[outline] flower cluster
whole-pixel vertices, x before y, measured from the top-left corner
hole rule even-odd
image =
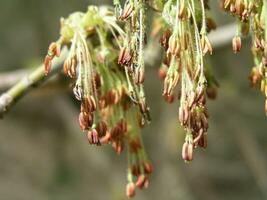
[[[233,38],[232,42],[233,50],[235,53],[241,50],[242,43],[241,40],[241,36],[247,36],[249,32],[251,32],[252,38],[252,48],[251,48],[254,59],[254,67],[252,67],[249,77],[250,82],[252,87],[260,87],[260,89],[266,97],[265,104],[265,111],[267,114],[267,51],[267,46],[266,48],[267,40],[267,33],[266,29],[267,17],[267,2],[262,0],[221,0],[221,7],[226,11],[230,13],[238,19],[238,23],[236,36]]]
[[[125,26],[120,26],[113,10],[106,8],[98,8],[90,5],[86,13],[78,12],[72,14],[67,18],[61,20],[61,35],[58,41],[51,44],[44,62],[45,70],[46,75],[50,72],[53,58],[60,55],[60,51],[63,46],[69,47],[69,52],[63,66],[64,72],[67,76],[75,80],[75,84],[73,91],[76,98],[80,103],[79,123],[82,131],[86,133],[89,143],[95,145],[111,144],[115,151],[120,154],[126,146],[128,153],[128,173],[127,196],[130,197],[134,196],[136,187],[145,188],[149,185],[149,175],[153,169],[152,165],[146,154],[141,136],[141,129],[149,119],[149,109],[146,104],[145,97],[142,84],[144,79],[144,62],[143,57],[144,33],[138,25],[134,33],[130,31],[133,22],[126,22]],[[143,16],[144,8],[138,4],[138,8],[130,8],[132,4],[126,4],[118,19],[125,21],[132,17]],[[127,27],[125,32],[122,27]],[[140,22],[144,23],[142,18]]]
[[[198,147],[207,148],[208,115],[206,103],[206,96],[216,98],[216,90],[217,84],[205,63],[204,56],[207,54],[212,54],[212,47],[207,36],[208,32],[216,27],[212,19],[207,17],[208,1],[202,0],[197,1],[195,0],[169,0],[162,4],[158,4],[157,8],[162,10],[162,20],[158,20],[156,26],[162,27],[162,34],[160,38],[160,42],[164,49],[165,53],[165,59],[159,71],[159,77],[163,80],[164,86],[163,96],[169,103],[173,102],[177,96],[180,101],[179,112],[179,120],[186,132],[185,141],[182,150],[182,156],[185,161],[191,161],[193,158],[193,149]],[[180,88],[177,90],[177,85]]]

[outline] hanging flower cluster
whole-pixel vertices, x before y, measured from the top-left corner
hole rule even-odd
[[[179,120],[186,132],[185,141],[182,150],[182,156],[185,161],[191,161],[193,158],[193,149],[198,147],[207,148],[208,115],[206,103],[206,96],[212,98],[216,98],[216,91],[217,83],[205,63],[204,56],[207,54],[212,54],[212,47],[207,36],[208,32],[216,27],[212,19],[207,17],[208,1],[202,0],[169,0],[164,3],[157,2],[155,5],[157,9],[162,10],[161,19],[157,20],[155,29],[160,30],[157,27],[161,27],[163,33],[160,38],[160,42],[165,52],[165,59],[159,71],[159,75],[164,84],[163,96],[167,102],[172,103],[177,96],[180,102],[179,111]]]
[[[265,103],[265,111],[267,114],[267,51],[267,32],[266,28],[267,20],[267,2],[263,0],[221,0],[221,7],[226,11],[230,13],[238,19],[238,23],[236,36],[232,39],[232,45],[234,53],[240,52],[242,44],[241,40],[241,36],[247,36],[249,32],[251,32],[252,38],[252,46],[251,50],[254,58],[254,66],[251,70],[249,77],[250,82],[252,87],[260,87],[260,89],[266,98]]]
[[[208,0],[127,0],[123,3],[119,0],[114,0],[114,10],[106,7],[98,8],[90,5],[86,13],[78,12],[72,14],[66,19],[61,19],[61,37],[50,46],[44,62],[46,75],[50,72],[54,57],[58,57],[63,46],[68,46],[69,52],[64,64],[64,73],[69,77],[75,80],[73,91],[76,98],[80,103],[79,123],[82,130],[86,133],[89,143],[95,145],[110,144],[119,155],[127,145],[128,162],[126,194],[129,198],[134,196],[136,187],[143,188],[148,187],[152,166],[145,152],[141,136],[141,128],[150,121],[149,107],[147,105],[144,91],[145,69],[144,50],[147,38],[146,22],[147,12],[149,8],[157,12],[152,32],[155,36],[160,34],[160,42],[164,49],[165,59],[158,73],[164,84],[163,97],[170,103],[179,98],[179,121],[186,131],[185,140],[182,150],[182,156],[185,161],[191,161],[193,157],[193,149],[198,147],[207,148],[208,115],[206,101],[206,96],[215,99],[217,84],[204,58],[205,54],[212,54],[212,47],[207,36],[209,31],[216,28],[214,21],[206,15],[209,8]]]
[[[144,188],[148,187],[149,181],[149,176],[153,169],[145,151],[141,136],[141,129],[149,119],[149,109],[146,104],[145,97],[142,84],[144,80],[144,60],[143,55],[145,30],[143,25],[144,21],[144,3],[133,4],[126,3],[124,8],[118,17],[120,20],[125,21],[125,25],[120,26],[113,10],[106,8],[89,7],[86,13],[79,12],[72,14],[67,18],[61,20],[61,36],[58,41],[51,44],[44,62],[46,75],[50,71],[53,58],[60,55],[60,49],[64,46],[69,47],[69,53],[64,64],[64,73],[76,81],[73,90],[76,99],[81,102],[79,118],[79,123],[82,130],[86,133],[89,143],[95,145],[110,144],[119,155],[127,145],[128,153],[128,168],[127,173],[128,183],[126,189],[127,197],[135,196],[135,187]],[[120,27],[125,27],[125,31]]]

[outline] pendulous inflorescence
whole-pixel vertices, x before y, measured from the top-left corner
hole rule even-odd
[[[160,38],[160,42],[165,52],[165,59],[159,71],[159,76],[163,81],[164,88],[163,95],[167,102],[172,103],[178,97],[180,102],[179,107],[179,119],[180,123],[184,128],[186,133],[185,137],[185,141],[182,148],[182,156],[185,161],[191,161],[193,158],[193,150],[198,147],[207,148],[208,114],[206,102],[206,97],[215,98],[217,83],[212,75],[210,70],[205,62],[205,54],[212,54],[212,47],[207,36],[208,32],[217,27],[211,17],[207,17],[208,1],[204,0],[169,0],[162,4],[160,3],[156,4],[157,9],[161,10],[161,15],[155,24],[160,27],[162,34]]]
[[[79,123],[81,129],[86,135],[90,144],[97,145],[110,144],[119,155],[126,146],[128,153],[128,161],[126,195],[131,198],[135,195],[136,187],[147,188],[149,184],[149,175],[153,172],[153,167],[146,154],[140,131],[150,120],[149,107],[147,106],[143,84],[145,79],[145,63],[144,52],[147,40],[147,13],[149,9],[156,12],[152,33],[155,37],[160,35],[160,42],[164,50],[164,62],[159,70],[159,74],[164,86],[163,95],[166,101],[170,103],[179,98],[179,120],[186,133],[182,151],[182,158],[186,161],[191,161],[193,157],[193,150],[198,147],[207,148],[208,115],[206,97],[215,98],[216,94],[217,83],[212,74],[211,70],[204,57],[207,54],[212,54],[212,47],[207,36],[209,31],[216,28],[216,24],[208,15],[209,4],[207,0],[127,0],[123,3],[119,0],[113,0],[114,8],[89,6],[87,13],[78,12],[71,14],[67,19],[61,19],[60,39],[50,45],[44,63],[46,75],[50,72],[53,59],[59,56],[64,45],[69,49],[68,55],[64,63],[63,70],[66,75],[74,80],[73,94],[80,103]]]
[[[242,46],[241,37],[246,36],[251,33],[252,42],[251,47],[251,51],[254,58],[254,67],[252,67],[249,77],[250,82],[252,87],[259,87],[261,91],[265,96],[265,111],[267,114],[267,32],[266,28],[267,20],[267,2],[263,0],[221,0],[221,8],[228,12],[237,18],[238,23],[237,27],[236,36],[233,38],[232,43],[234,54],[240,51]]]
[[[61,35],[58,41],[51,44],[44,62],[46,75],[50,71],[53,58],[60,55],[60,51],[63,46],[69,47],[69,52],[63,67],[64,73],[75,81],[73,92],[76,98],[80,103],[80,113],[78,119],[81,129],[86,135],[90,144],[96,145],[111,144],[115,151],[120,154],[126,146],[128,153],[128,161],[126,193],[128,197],[134,196],[136,187],[143,188],[147,188],[149,184],[149,175],[153,172],[153,167],[146,154],[141,136],[141,128],[150,120],[149,113],[142,84],[144,80],[144,60],[143,55],[145,30],[143,24],[144,8],[144,4],[139,3],[136,8],[132,8],[131,12],[126,14],[126,10],[130,5],[126,4],[121,14],[116,17],[112,9],[105,7],[98,8],[93,6],[89,7],[86,13],[78,12],[71,14],[67,19],[61,19]],[[131,17],[135,19],[136,24],[129,20]],[[131,33],[132,26],[136,27],[135,31]],[[125,22],[123,25],[119,25],[119,20]],[[142,22],[142,28],[138,25]]]

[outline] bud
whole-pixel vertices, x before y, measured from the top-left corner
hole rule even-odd
[[[145,78],[145,74],[144,69],[137,69],[135,75],[135,82],[136,84],[140,84],[144,83]]]
[[[59,57],[60,55],[60,45],[58,45],[58,44],[54,42],[50,44],[48,51],[48,56],[50,56],[52,58],[55,56]]]
[[[80,112],[79,117],[79,123],[80,127],[83,131],[88,129],[92,126],[93,122],[93,116],[91,114],[84,112]]]
[[[106,135],[107,129],[107,124],[103,121],[101,121],[97,124],[96,129],[98,133],[100,138],[101,138]]]
[[[131,63],[132,57],[132,56],[129,50],[127,49],[125,48],[127,47],[122,47],[124,48],[121,48],[118,59],[118,64],[122,65],[123,66],[127,66]]]
[[[133,5],[132,5],[129,3],[128,3],[123,10],[121,15],[119,17],[120,20],[126,20],[130,17],[133,12],[134,8]]]
[[[193,149],[194,147],[192,143],[185,142],[183,145],[182,150],[182,158],[186,161],[192,161],[193,159]]]
[[[153,167],[152,163],[149,161],[144,161],[144,169],[146,174],[151,174],[153,171],[154,170]]]

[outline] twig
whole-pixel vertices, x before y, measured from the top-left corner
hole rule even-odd
[[[20,70],[16,70],[7,72],[2,72],[0,75],[0,91],[3,91],[11,87],[28,74],[33,70],[31,69],[18,69]]]
[[[0,98],[0,116],[3,117],[3,116],[14,103],[33,88],[38,86],[46,80],[48,79],[56,73],[60,71],[62,64],[66,57],[67,53],[67,49],[63,49],[63,50],[60,57],[54,60],[51,73],[47,76],[46,77],[44,73],[44,69],[43,65],[40,66],[35,70],[16,84],[6,92],[1,95]]]

